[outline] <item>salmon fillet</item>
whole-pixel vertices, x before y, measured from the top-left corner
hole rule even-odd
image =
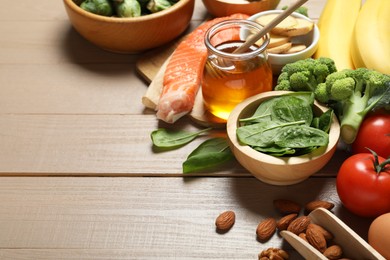
[[[231,19],[246,19],[249,15],[241,14],[235,14],[225,17],[220,17],[206,22],[201,25],[191,33],[180,43],[171,56],[164,75],[162,92],[157,107],[157,118],[169,123],[173,123],[183,116],[189,113],[193,107],[196,95],[200,87],[203,69],[207,59],[207,49],[204,42],[205,34],[210,27],[220,22]]]

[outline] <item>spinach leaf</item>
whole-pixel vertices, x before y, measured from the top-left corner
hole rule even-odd
[[[170,130],[163,128],[161,128],[156,130],[151,133],[151,138],[153,143],[156,147],[165,148],[175,148],[181,146],[190,142],[203,133],[207,132],[208,131],[212,129],[210,128],[205,129],[195,132],[193,132],[181,130]]]
[[[301,99],[303,103],[304,102],[307,102],[307,104],[314,104],[315,96],[313,92],[295,92],[291,93],[285,95],[287,96],[293,96]]]
[[[187,160],[183,163],[182,168],[184,173],[198,172],[212,169],[225,163],[233,159],[234,156],[230,149],[226,138],[216,137],[207,140],[201,144],[188,156]]]
[[[314,128],[320,129],[319,117],[314,117],[312,121],[310,126]]]
[[[278,102],[284,103],[287,97],[291,98],[298,104],[298,108],[301,107],[309,107],[311,108],[314,102],[314,96],[312,92],[293,92],[291,93],[285,94],[281,96],[272,97],[267,100],[263,101],[258,107],[255,112],[251,117],[240,119],[240,122],[248,124],[251,123],[256,123],[266,121],[276,120],[275,116],[272,119],[272,111],[277,107],[283,108]],[[289,109],[294,110],[297,108],[292,107]],[[290,121],[295,121],[294,119]],[[306,120],[310,120],[309,118]],[[297,119],[300,120],[302,119]]]
[[[268,147],[254,147],[252,148],[260,152],[270,154],[268,155],[279,156],[292,155],[296,153],[296,149],[289,148],[276,146],[272,146]]]
[[[272,136],[268,136],[268,138],[263,134],[266,130],[270,128],[278,125],[277,123],[267,122],[262,122],[258,123],[244,126],[237,128],[236,132],[237,134],[238,140],[242,143],[248,145],[259,146],[263,146],[261,147],[267,146],[272,143]]]
[[[271,114],[272,120],[284,122],[292,122],[296,121],[305,120],[306,124],[310,125],[313,119],[312,104],[306,102],[302,102],[302,99],[294,96],[286,96],[285,98],[277,100],[273,105],[273,110],[272,108]]]
[[[255,112],[251,117],[239,120],[241,121],[239,122],[252,123],[257,123],[263,121],[270,121],[271,119],[271,114],[273,103],[277,101],[280,97],[274,97],[262,102],[258,107]]]
[[[328,109],[327,111],[320,115],[319,120],[318,128],[327,133],[329,133],[332,122],[332,120],[334,112],[332,109]]]
[[[328,144],[329,140],[328,134],[323,131],[319,129],[304,125],[298,126],[287,126],[282,129],[284,131],[279,131],[275,137],[275,144],[281,147],[292,148],[305,148],[310,147],[325,146]]]
[[[272,121],[259,123],[241,127],[237,128],[237,136],[240,141],[245,144],[255,146],[266,147],[272,145],[275,141],[274,139],[277,135],[279,131],[283,130],[284,127],[294,125],[298,125],[306,122],[302,120],[300,121],[286,123],[274,122]]]

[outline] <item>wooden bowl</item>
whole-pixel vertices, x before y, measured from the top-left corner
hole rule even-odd
[[[171,41],[183,33],[188,26],[193,15],[195,0],[181,0],[171,7],[163,11],[138,17],[125,18],[113,17],[106,17],[88,12],[82,9],[77,5],[75,0],[63,0],[67,14],[73,26],[84,38],[103,49],[114,52],[123,53],[135,53],[140,52],[160,46]]]
[[[250,117],[261,103],[269,98],[278,96],[282,94],[288,93],[288,91],[268,91],[249,98],[237,105],[230,115],[227,122],[227,131],[230,147],[239,163],[257,178],[266,183],[276,185],[289,185],[301,182],[303,181],[322,168],[332,157],[336,149],[340,134],[340,127],[336,116],[334,116],[332,122],[329,134],[329,142],[328,146],[319,148],[306,155],[287,157],[275,157],[255,150],[249,146],[241,144],[237,138],[236,130],[239,125],[239,119]],[[329,109],[315,102],[314,113],[319,115]]]
[[[263,0],[259,1],[237,0],[202,0],[204,5],[210,14],[216,17],[226,16],[237,13],[241,13],[251,15],[255,14],[262,11],[274,9],[276,8],[280,1],[281,0]]]

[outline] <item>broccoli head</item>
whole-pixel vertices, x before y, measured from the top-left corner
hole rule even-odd
[[[368,112],[376,108],[388,106],[390,101],[390,76],[377,71],[364,68],[360,68],[355,70],[348,69],[332,73],[327,76],[325,82],[318,85],[314,92],[316,99],[333,107],[336,112],[341,123],[341,138],[347,143],[352,143],[365,116]]]
[[[318,84],[323,83],[328,75],[336,71],[336,67],[334,61],[329,58],[322,58],[316,59],[308,58],[303,60],[299,60],[295,62],[286,64],[281,70],[281,73],[278,78],[277,85],[275,86],[275,90],[305,91],[310,91],[314,92]],[[289,81],[288,85],[286,81]]]

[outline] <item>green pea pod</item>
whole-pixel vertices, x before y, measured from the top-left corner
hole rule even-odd
[[[172,6],[170,2],[167,0],[150,0],[147,5],[147,9],[153,13],[154,13],[165,10]]]
[[[113,9],[111,4],[109,0],[86,0],[80,4],[80,7],[85,10],[92,13],[105,16],[112,16],[113,14]]]
[[[116,5],[116,11],[118,16],[121,17],[136,17],[141,16],[141,7],[138,1],[136,0],[123,0],[122,2]]]

